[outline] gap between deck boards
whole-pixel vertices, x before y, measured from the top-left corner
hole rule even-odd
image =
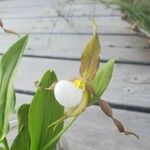
[[[124,104],[120,104],[109,102],[108,102],[112,108],[123,110],[131,111],[145,113],[150,113],[150,107],[137,106],[133,105],[135,106]],[[21,94],[32,96],[36,93],[33,91],[23,90],[19,89],[15,89],[16,93]],[[95,105],[99,105],[97,104],[99,103],[95,104]]]
[[[19,32],[19,34],[23,34],[26,35],[24,34],[40,35],[38,34],[45,35],[77,35],[81,36],[84,35],[82,36],[86,35],[90,35],[90,36],[94,34],[91,32],[92,33],[88,32],[76,32],[78,33],[74,32],[45,32],[47,33],[43,32],[30,32],[26,33],[22,32]],[[142,33],[109,33],[101,32],[99,33],[98,34],[98,35],[113,36],[140,36],[138,35],[145,37]],[[5,33],[0,32],[0,36],[1,35],[7,34]]]
[[[33,55],[25,54],[24,57],[34,58],[49,59],[63,60],[74,61],[80,61],[80,58],[67,57],[63,57],[51,56],[47,56]],[[150,66],[150,62],[140,62],[130,61],[116,60],[117,65],[118,64],[122,64],[137,65],[141,65]],[[109,60],[107,59],[101,59],[101,62],[106,62]]]
[[[91,16],[84,14],[86,15],[71,15],[59,16],[55,15],[57,16],[34,16],[36,17],[32,16],[30,16],[24,17],[26,16],[22,17],[3,17],[3,19],[7,19],[11,20],[12,18],[12,20],[17,19],[21,20],[19,19],[23,20],[21,19],[36,19],[34,18],[39,19],[43,19],[58,18],[80,18],[80,17],[84,18],[88,18]],[[120,17],[123,15],[117,14],[112,14],[108,15],[100,14],[98,15],[92,15],[92,17],[98,17],[96,18],[103,17]]]
[[[80,61],[80,58],[66,57],[52,56],[48,56],[44,55],[46,56],[36,55],[28,54],[24,54],[23,57],[31,58],[36,59],[36,58],[39,59],[50,59],[59,60],[74,61]],[[150,66],[150,62],[143,62],[129,61],[120,60],[116,60],[116,64],[124,64],[133,65],[137,65]],[[104,63],[108,61],[108,59],[101,59],[101,62],[105,62]],[[1,56],[5,53],[0,53],[0,57]]]

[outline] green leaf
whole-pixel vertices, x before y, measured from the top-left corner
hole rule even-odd
[[[25,36],[19,40],[12,46],[9,49],[1,58],[0,63],[0,141],[1,141],[5,138],[7,133],[9,129],[9,126],[8,121],[10,113],[13,111],[14,107],[15,100],[14,87],[14,81],[16,73],[17,67],[17,66],[19,63],[23,54],[26,44],[27,44],[28,36]]]
[[[102,67],[97,73],[95,77],[92,81],[92,84],[94,88],[96,91],[96,96],[92,98],[90,105],[91,105],[97,102],[104,92],[108,86],[112,76],[114,66],[115,62],[115,59],[113,58],[111,59],[107,62],[107,63],[102,66]]]
[[[28,104],[24,104],[19,108],[18,113],[18,119],[19,125],[18,134],[15,139],[12,145],[11,150],[30,150],[30,137],[28,129],[28,116],[29,106]]]
[[[63,123],[61,123],[54,131],[53,128],[48,128],[49,125],[54,122],[60,118],[64,115],[64,109],[56,100],[54,96],[53,90],[49,91],[50,90],[45,90],[42,88],[43,89],[38,89],[33,99],[29,109],[29,132],[31,139],[31,145],[30,150],[40,150],[57,134],[61,131],[63,127]],[[39,86],[47,88],[51,86],[53,83],[57,81],[57,79],[55,73],[52,71],[47,71],[43,77],[41,81]],[[50,150],[54,148],[55,146],[55,142],[52,146],[48,147],[48,150]]]
[[[88,80],[92,80],[94,78],[99,67],[100,57],[100,48],[101,50],[100,45],[98,35],[96,31],[96,26],[94,21],[92,21],[94,30],[94,33],[92,37],[86,46],[83,53],[81,57],[80,74],[81,77]]]

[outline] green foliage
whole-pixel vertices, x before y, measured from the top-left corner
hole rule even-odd
[[[1,58],[0,63],[0,142],[2,142],[5,138],[7,133],[9,129],[9,126],[8,121],[10,113],[13,111],[15,102],[14,85],[14,81],[17,68],[22,56],[28,39],[28,36],[25,36],[19,40],[12,46],[9,49]]]
[[[30,150],[41,150],[44,146],[46,144],[59,132],[62,130],[63,126],[63,122],[57,126],[55,130],[52,129],[54,128],[48,128],[49,125],[54,122],[60,118],[61,118],[64,113],[64,109],[56,100],[54,96],[54,94],[52,90],[50,91],[48,90],[38,89],[31,103],[29,110],[29,132],[31,140],[31,145]],[[43,77],[40,84],[41,87],[46,87],[46,88],[50,87],[53,83],[57,81],[57,79],[55,73],[52,71],[47,71]],[[55,146],[55,144],[51,145],[53,146],[48,147],[49,150],[53,149]]]
[[[0,150],[6,150],[2,147],[0,147]]]
[[[118,3],[123,11],[128,15],[128,19],[130,20],[134,20],[132,21],[139,23],[141,27],[149,31],[150,33],[150,16],[149,18],[150,14],[150,1],[148,0],[125,0],[127,1],[123,0],[119,0],[121,1],[118,1]]]
[[[52,128],[48,129],[48,125],[59,119],[64,113],[64,109],[55,99],[54,94],[52,90],[51,91],[42,89],[38,89],[30,105],[25,104],[21,106],[18,112],[19,132],[12,146],[11,150],[19,150],[17,149],[26,150],[42,150],[44,146],[60,132],[63,128],[63,122],[58,126],[57,126],[55,130]],[[44,75],[40,83],[40,86],[46,88],[50,87],[53,83],[57,81],[57,78],[54,72],[48,70]],[[59,136],[52,144],[52,145],[47,146],[46,150],[53,150],[55,147],[56,143],[59,139]]]
[[[96,103],[102,95],[108,86],[112,76],[114,65],[115,61],[114,57],[113,59],[110,59],[107,63],[102,66],[102,68],[100,68],[95,77],[92,81],[92,84],[94,88],[96,91],[96,96],[92,98],[90,105]]]
[[[150,32],[150,16],[149,18],[150,14],[150,0],[99,0],[105,3],[106,4],[115,4],[120,6],[121,10],[127,14],[127,16],[128,20],[139,24],[141,27],[149,32]]]
[[[19,125],[18,134],[14,141],[12,145],[11,150],[30,150],[30,138],[28,128],[28,116],[29,106],[28,104],[24,104],[19,108],[18,113],[18,121]]]

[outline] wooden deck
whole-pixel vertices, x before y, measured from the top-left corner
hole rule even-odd
[[[15,31],[23,35],[29,33],[30,37],[29,43],[22,61],[17,78],[15,86],[17,93],[17,106],[20,106],[22,103],[30,101],[35,89],[33,82],[39,80],[44,72],[48,69],[53,69],[57,74],[60,79],[67,79],[78,74],[79,62],[80,56],[85,45],[89,38],[92,34],[92,30],[89,18],[92,15],[96,20],[98,32],[100,35],[102,50],[102,64],[113,56],[118,58],[111,83],[108,89],[103,95],[103,99],[107,100],[112,105],[116,117],[121,119],[125,125],[137,133],[140,137],[140,141],[131,136],[124,136],[118,133],[111,120],[104,115],[97,106],[93,106],[85,111],[79,118],[68,132],[64,136],[70,147],[70,150],[150,150],[150,90],[150,46],[147,38],[141,36],[132,30],[127,22],[121,19],[122,15],[117,8],[110,9],[96,0],[17,0],[0,0],[0,16],[3,20],[6,27]],[[17,38],[13,36],[7,35],[0,29],[0,55],[2,55],[9,46],[11,44],[16,41]],[[16,133],[12,130],[9,137],[11,143],[11,138]]]

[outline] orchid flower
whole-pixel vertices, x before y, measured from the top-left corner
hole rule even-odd
[[[48,88],[41,87],[39,86],[39,82],[36,82],[36,86],[39,88],[42,88],[46,90],[54,90],[54,94],[56,99],[60,105],[64,106],[66,109],[66,111],[63,117],[48,126],[50,127],[54,126],[54,130],[62,121],[70,117],[78,117],[86,108],[92,104],[93,97],[97,97],[96,90],[92,85],[92,81],[95,77],[98,71],[100,62],[100,51],[101,49],[97,32],[96,31],[96,26],[95,22],[92,17],[92,23],[94,32],[93,35],[90,40],[87,44],[81,57],[80,72],[79,78],[76,78],[72,80],[61,80],[56,83],[55,83]],[[108,103],[103,100],[100,100],[99,104],[102,110],[108,117],[112,118],[114,123],[117,127],[120,132],[124,132],[126,136],[131,134],[134,135],[138,138],[139,138],[136,134],[130,131],[125,131],[124,127],[120,121],[114,118],[112,112],[111,108]]]

